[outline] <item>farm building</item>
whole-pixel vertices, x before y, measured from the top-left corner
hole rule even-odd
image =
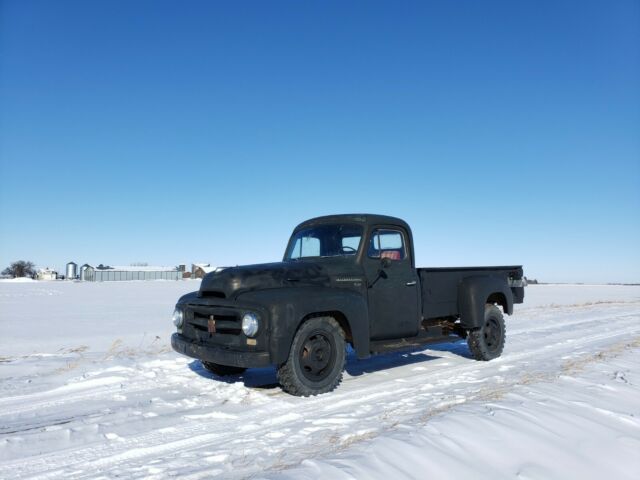
[[[87,281],[114,281],[137,280],[177,280],[182,279],[182,273],[175,267],[149,266],[106,266],[100,265],[96,267],[86,264],[81,267],[81,279]]]
[[[78,273],[77,264],[72,261],[66,264],[66,279],[69,280],[74,280],[78,277]]]
[[[198,263],[200,264],[192,264],[191,278],[199,279],[204,277],[208,273],[216,271],[220,268],[209,264]]]
[[[48,267],[43,269],[39,269],[36,274],[36,279],[39,280],[56,280],[57,278],[57,272],[52,270]]]

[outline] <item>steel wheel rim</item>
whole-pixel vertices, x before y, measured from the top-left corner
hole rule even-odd
[[[299,360],[301,369],[304,376],[309,380],[316,382],[322,381],[330,375],[335,365],[337,353],[333,339],[323,331],[313,331],[306,338],[299,353]]]
[[[502,334],[500,326],[498,322],[495,318],[489,318],[486,322],[484,326],[483,333],[485,344],[488,350],[492,351],[496,351],[498,349],[502,339]]]

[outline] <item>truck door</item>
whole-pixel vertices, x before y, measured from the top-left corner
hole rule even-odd
[[[368,285],[368,304],[371,338],[377,340],[408,337],[417,335],[419,327],[419,287],[416,270],[413,266],[410,256],[410,250],[407,245],[407,234],[403,229],[396,227],[381,227],[372,229],[363,263]]]

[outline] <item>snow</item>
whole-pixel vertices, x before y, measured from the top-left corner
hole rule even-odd
[[[173,476],[192,478],[453,478],[638,478],[640,463],[640,287],[619,286],[536,285],[527,287],[525,301],[507,321],[508,335],[504,356],[490,362],[473,362],[463,342],[374,357],[360,362],[350,353],[343,383],[332,393],[308,399],[289,396],[278,388],[274,368],[248,370],[243,376],[218,379],[201,368],[200,363],[174,353],[168,346],[173,306],[179,296],[200,286],[198,281],[78,283],[0,283],[0,478],[162,478]]]
[[[300,467],[281,474],[265,477],[290,479],[322,478],[341,479],[439,478],[472,478],[476,479],[525,478],[554,479],[581,478],[637,478],[640,471],[640,422],[638,402],[640,398],[640,376],[637,371],[640,358],[637,342],[618,345],[627,353],[604,364],[593,365],[578,374],[573,365],[537,384],[517,386],[508,392],[495,392],[495,401],[475,402],[453,409],[447,414],[409,425],[398,425],[395,432],[379,436],[371,442],[316,460],[305,460]]]
[[[101,269],[95,266],[91,266],[97,270],[106,271],[123,271],[132,272],[143,271],[148,272],[165,271],[169,271],[173,272],[176,271],[176,267],[166,266],[109,266]]]
[[[179,296],[199,288],[199,281],[172,281],[73,282],[33,282],[28,285],[18,284],[3,285],[0,289],[0,321],[2,325],[2,337],[0,341],[0,355],[16,356],[44,352],[56,352],[60,350],[82,347],[91,351],[106,352],[112,347],[118,351],[128,349],[141,349],[145,351],[155,345],[166,347],[166,339],[174,331],[170,320],[176,300]]]
[[[208,266],[199,266],[199,267],[204,273],[208,273],[217,271],[223,268],[220,267],[207,265]]]

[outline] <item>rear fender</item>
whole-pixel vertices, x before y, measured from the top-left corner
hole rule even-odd
[[[461,326],[466,329],[471,329],[480,327],[483,324],[484,318],[485,303],[495,303],[502,306],[506,314],[510,315],[513,311],[513,295],[505,279],[501,277],[488,275],[486,276],[480,276],[468,277],[462,280],[458,287],[458,310],[460,314],[461,322]]]

